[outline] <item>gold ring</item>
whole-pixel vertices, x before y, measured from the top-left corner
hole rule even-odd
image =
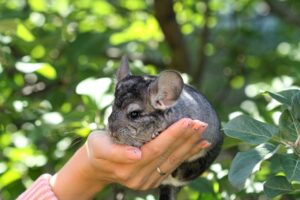
[[[160,168],[158,167],[157,166],[156,171],[162,176],[166,175],[166,173],[162,172]]]

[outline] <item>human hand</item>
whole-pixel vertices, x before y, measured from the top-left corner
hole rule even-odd
[[[183,162],[211,144],[206,141],[201,139],[201,135],[208,125],[197,120],[183,119],[172,125],[153,140],[141,147],[141,149],[124,145],[113,144],[107,133],[103,131],[96,131],[90,134],[86,143],[73,157],[66,165],[56,176],[56,182],[73,183],[73,189],[78,192],[73,197],[66,195],[66,190],[59,189],[55,192],[62,194],[61,199],[71,199],[75,197],[78,199],[84,199],[91,198],[95,193],[99,191],[105,186],[111,183],[118,183],[130,188],[137,190],[145,190],[159,186],[162,181]],[[156,171],[158,167],[166,174],[162,176]],[[58,186],[63,184],[55,184]],[[58,177],[65,177],[60,179]],[[70,190],[69,194],[72,194]]]

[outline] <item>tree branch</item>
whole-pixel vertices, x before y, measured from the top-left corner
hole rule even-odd
[[[171,50],[171,55],[172,59],[171,63],[174,69],[175,69],[182,72],[190,72],[191,70],[191,65],[183,35],[182,34],[179,25],[177,24],[176,17],[175,13],[173,9],[173,1],[171,0],[155,0],[154,3],[155,16],[159,23],[166,40]]]
[[[265,1],[269,6],[272,12],[277,15],[281,17],[288,22],[293,24],[299,27],[300,27],[300,15],[296,12],[288,7],[289,6],[284,5],[284,3],[278,3],[273,0],[265,0]]]

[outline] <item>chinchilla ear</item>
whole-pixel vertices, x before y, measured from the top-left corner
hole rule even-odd
[[[150,84],[149,88],[150,102],[151,104],[155,109],[164,110],[174,105],[179,97],[182,91],[183,87],[184,84],[181,76],[178,72],[170,70],[166,70],[166,71],[161,72],[158,77],[154,82]]]
[[[127,56],[123,56],[121,60],[121,63],[116,75],[117,80],[118,82],[120,81],[131,74],[129,68],[129,64]]]

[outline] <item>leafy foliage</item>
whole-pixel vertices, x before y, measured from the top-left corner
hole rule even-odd
[[[294,192],[293,185],[300,183],[300,156],[299,152],[300,144],[300,131],[299,126],[300,120],[297,118],[299,106],[298,96],[300,95],[300,90],[287,90],[277,94],[273,93],[269,93],[273,98],[282,103],[283,111],[280,118],[280,128],[277,128],[265,123],[259,122],[249,117],[244,116],[240,116],[228,122],[224,127],[225,133],[229,136],[238,138],[250,144],[262,144],[251,150],[237,154],[232,163],[229,173],[229,179],[232,184],[237,187],[243,187],[246,180],[254,171],[254,167],[259,167],[258,164],[278,153],[280,160],[281,171],[271,171],[269,177],[264,185],[264,190],[267,196],[271,198],[281,194]],[[283,146],[280,152],[276,152],[279,150],[278,145]],[[284,173],[285,176],[281,175],[279,177],[278,173]],[[284,131],[280,135],[278,130]],[[292,126],[295,129],[291,129]],[[289,115],[286,114],[288,111]]]
[[[229,136],[237,138],[242,140],[251,144],[259,144],[265,142],[266,142],[271,138],[278,133],[278,129],[277,128],[273,126],[268,124],[262,123],[247,116],[243,115],[242,115],[234,119],[230,121],[232,122],[226,124],[224,128],[225,133]]]
[[[264,185],[264,190],[268,197],[273,198],[277,196],[278,195],[288,193],[293,191],[292,185],[288,182],[284,176],[271,176],[266,182]]]
[[[246,179],[250,176],[253,171],[255,167],[259,166],[261,162],[267,159],[273,155],[277,150],[276,146],[272,144],[266,143],[261,145],[260,145],[255,148],[250,150],[246,152],[239,152],[235,157],[232,163],[232,165],[229,172],[229,180],[235,187],[240,188],[244,187]],[[229,132],[231,131],[227,131],[225,132]]]
[[[114,75],[122,55],[127,54],[132,61],[131,68],[135,74],[147,73],[153,75],[164,69],[171,68],[181,71],[187,81],[203,92],[216,108],[218,114],[223,123],[240,111],[245,115],[241,118],[237,118],[230,128],[230,137],[226,138],[222,153],[210,170],[182,190],[178,199],[265,199],[262,183],[267,180],[265,193],[276,198],[294,199],[299,198],[298,189],[298,165],[299,95],[294,96],[296,90],[280,91],[300,84],[299,53],[299,18],[300,2],[293,0],[245,0],[233,1],[203,0],[199,1],[185,0],[180,1],[162,0],[111,0],[72,0],[0,0],[0,194],[0,199],[14,199],[42,173],[53,173],[59,169],[74,152],[92,130],[105,128],[107,118],[113,98]],[[228,174],[235,176],[229,169],[236,151],[243,151],[253,157],[256,162],[250,162],[251,166],[259,164],[260,170],[250,176],[245,183],[245,189],[238,190],[229,184]],[[98,195],[96,199],[109,199],[114,191],[114,187],[108,187]],[[130,192],[127,199],[154,199],[147,194]],[[260,96],[261,91],[274,91],[268,94],[281,103],[280,107],[268,96]],[[257,133],[260,137],[238,134],[244,127],[247,133]],[[283,184],[287,190],[281,191],[277,190],[276,182]],[[273,145],[277,151],[270,159],[268,155],[273,153]],[[243,175],[248,176],[252,167]],[[261,152],[264,156],[258,157]]]

